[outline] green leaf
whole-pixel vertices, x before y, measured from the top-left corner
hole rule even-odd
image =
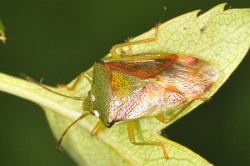
[[[228,78],[242,60],[249,49],[250,43],[250,9],[232,9],[224,11],[225,3],[215,7],[209,11],[197,17],[198,11],[191,12],[178,17],[164,23],[160,26],[159,33],[159,39],[155,42],[145,44],[141,44],[132,46],[133,54],[148,53],[164,53],[195,56],[207,61],[214,65],[219,71],[220,75],[217,82],[202,97],[211,97]],[[79,165],[189,165],[212,165],[197,154],[186,148],[159,135],[159,131],[170,124],[162,124],[154,118],[141,119],[136,121],[136,139],[140,140],[161,141],[165,143],[170,159],[166,160],[163,155],[161,148],[154,146],[136,146],[130,143],[127,134],[126,123],[120,123],[102,131],[95,137],[91,137],[90,133],[98,120],[95,116],[89,116],[80,121],[68,132],[63,141],[63,147]],[[82,103],[53,94],[29,82],[0,73],[0,90],[16,95],[34,102],[43,107],[55,137],[58,139],[68,125],[82,114]],[[59,92],[72,96],[78,96],[85,97],[90,89],[90,84],[86,78],[83,78],[75,91],[70,92],[62,88],[51,88]],[[155,28],[133,39],[138,40],[152,38],[155,33]],[[195,100],[176,120],[188,113],[203,102]],[[92,69],[86,71],[91,74]],[[127,51],[126,46],[123,50]]]
[[[6,41],[5,33],[4,32],[5,28],[1,20],[0,21],[0,39],[4,44]]]

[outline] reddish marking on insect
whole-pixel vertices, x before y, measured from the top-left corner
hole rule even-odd
[[[200,59],[195,57],[189,56],[182,56],[184,57],[180,56],[179,56],[178,60],[184,65],[191,65],[192,66],[196,64],[199,60]]]
[[[178,57],[177,55],[172,55],[166,56],[156,55],[150,56],[144,55],[146,56],[141,56],[140,59],[128,59],[122,58],[124,59],[109,62],[105,63],[105,67],[109,70],[110,73],[117,71],[121,71],[138,77],[146,79],[149,78],[153,78],[157,75],[164,70],[173,63],[175,62]]]

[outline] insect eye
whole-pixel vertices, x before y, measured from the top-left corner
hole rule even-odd
[[[92,102],[95,101],[95,97],[92,93],[91,95],[91,100]]]
[[[100,113],[96,110],[92,110],[91,113],[92,114],[97,117],[99,118],[100,117]]]

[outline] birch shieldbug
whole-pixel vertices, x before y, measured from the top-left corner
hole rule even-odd
[[[195,100],[200,99],[200,96],[210,88],[218,78],[218,73],[217,69],[207,62],[198,58],[191,56],[187,56],[172,54],[162,54],[145,53],[134,55],[121,55],[116,51],[118,48],[129,47],[133,45],[157,41],[159,25],[154,29],[156,30],[154,38],[131,42],[128,42],[116,45],[110,51],[112,57],[102,59],[95,62],[93,68],[93,77],[83,72],[76,80],[72,87],[65,87],[73,91],[78,84],[81,77],[87,77],[91,83],[91,88],[86,99],[79,97],[74,97],[61,94],[50,89],[26,76],[27,79],[33,82],[51,92],[65,97],[83,101],[83,109],[85,112],[68,127],[62,135],[58,142],[59,149],[63,138],[72,125],[81,119],[91,114],[99,118],[100,120],[91,132],[92,136],[96,135],[105,127],[111,127],[117,123],[122,122],[127,122],[127,127],[128,135],[130,142],[136,145],[149,145],[160,146],[166,159],[169,158],[166,148],[162,142],[140,142],[135,140],[134,124],[134,120],[146,117],[154,117],[164,123],[167,123],[176,118],[181,112],[185,110],[187,106]],[[165,117],[166,113],[172,116]],[[176,112],[174,108],[178,108]]]

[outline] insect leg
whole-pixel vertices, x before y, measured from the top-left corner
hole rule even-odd
[[[154,117],[160,121],[160,122],[164,123],[168,123],[173,120],[181,114],[193,101],[187,103],[179,110],[178,111],[178,112],[174,114],[171,118],[167,118],[163,115],[158,115]]]
[[[91,132],[91,136],[95,136],[99,134],[98,133],[104,128],[103,122],[102,124],[101,119],[96,125],[92,131]]]
[[[156,119],[163,123],[167,123],[171,121],[172,120],[174,119],[172,118],[169,119],[162,115],[157,115],[159,116],[155,116]],[[176,115],[174,118],[177,117]],[[179,116],[179,113],[178,114]]]
[[[128,121],[127,124],[128,135],[130,142],[134,144],[135,145],[149,145],[160,146],[162,148],[164,155],[165,158],[168,159],[169,159],[166,149],[163,143],[161,142],[137,142],[135,139],[134,124],[134,122],[132,121]]]
[[[127,53],[123,50],[121,48],[121,55],[119,56],[131,56],[132,54],[132,47],[130,44],[128,47],[128,53]],[[129,43],[132,38],[129,38],[125,40],[125,43]]]
[[[60,151],[62,150],[60,149],[62,141],[64,137],[70,128],[80,120],[89,115],[90,113],[91,112],[86,112],[84,113],[78,118],[69,125],[62,134],[59,140],[58,141],[57,146],[57,150]]]
[[[92,82],[92,77],[88,74],[84,72],[80,73],[80,74],[74,82],[72,86],[68,86],[64,84],[59,84],[60,87],[64,87],[68,90],[70,91],[74,91],[76,87],[79,83],[81,79],[85,77],[91,84]]]
[[[116,49],[121,48],[126,46],[130,47],[130,46],[138,44],[142,44],[156,41],[158,37],[159,33],[159,28],[160,24],[157,24],[155,27],[155,36],[152,38],[142,40],[130,42],[127,42],[115,45],[111,48],[110,52],[113,58],[116,59],[120,58],[122,56],[120,55],[119,55]],[[130,50],[129,52],[131,52]]]

